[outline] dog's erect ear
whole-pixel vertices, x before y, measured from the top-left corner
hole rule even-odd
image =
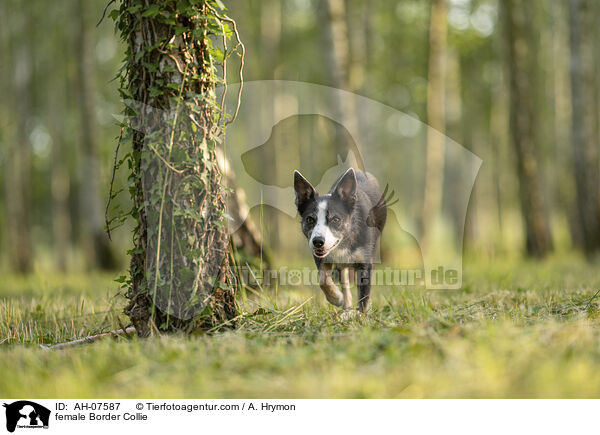
[[[307,203],[315,198],[317,194],[316,190],[314,188],[307,179],[303,177],[299,171],[295,170],[294,173],[294,181],[295,199],[295,203],[299,212],[302,213]]]
[[[352,203],[356,200],[356,194],[357,182],[355,172],[353,168],[349,168],[339,179],[338,181],[331,190],[332,195],[336,195],[344,201]]]

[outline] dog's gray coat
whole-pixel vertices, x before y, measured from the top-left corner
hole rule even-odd
[[[308,181],[298,171],[294,171],[294,186],[296,197],[296,205],[302,220],[302,230],[307,239],[320,275],[320,285],[330,303],[348,309],[352,306],[348,269],[352,268],[356,273],[359,300],[358,307],[361,312],[365,312],[369,305],[372,269],[380,236],[385,224],[387,212],[386,204],[377,180],[369,173],[350,168],[335,181],[330,191],[324,195],[320,195]],[[337,286],[331,271],[339,269],[342,292]]]

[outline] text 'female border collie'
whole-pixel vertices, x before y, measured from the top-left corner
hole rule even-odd
[[[369,304],[372,270],[379,238],[385,224],[387,212],[386,203],[376,179],[369,173],[350,168],[336,180],[329,193],[320,196],[314,188],[298,171],[294,171],[294,185],[296,206],[302,219],[302,230],[313,253],[314,259],[319,272],[319,283],[327,299],[332,304],[349,310],[352,306],[352,298],[350,290],[349,268],[355,269],[358,292],[358,309],[363,313],[367,311]],[[338,269],[342,291],[337,286],[331,274],[334,269]]]

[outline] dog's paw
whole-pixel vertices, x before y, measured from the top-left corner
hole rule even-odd
[[[359,312],[356,310],[350,309],[340,310],[339,316],[341,321],[348,321],[355,318],[359,316]]]

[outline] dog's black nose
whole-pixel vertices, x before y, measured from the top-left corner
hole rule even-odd
[[[324,238],[322,237],[314,237],[312,243],[314,248],[322,248],[324,245]]]

